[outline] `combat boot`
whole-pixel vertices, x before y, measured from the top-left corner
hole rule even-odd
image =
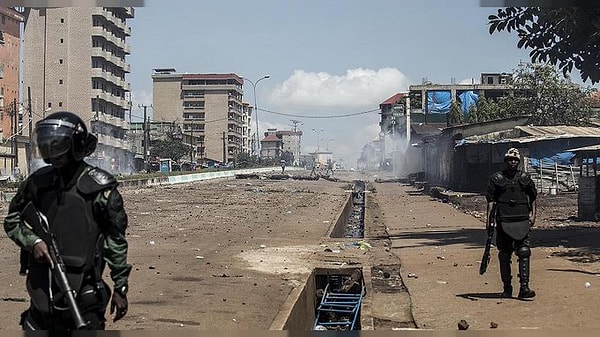
[[[520,288],[518,296],[519,299],[532,298],[536,296],[536,292],[529,288],[530,261],[530,257],[523,257],[519,259],[519,274]]]
[[[499,252],[498,255],[500,267],[500,271],[501,279],[503,283],[503,291],[501,296],[505,298],[511,298],[513,291],[512,283],[511,266],[511,253]]]

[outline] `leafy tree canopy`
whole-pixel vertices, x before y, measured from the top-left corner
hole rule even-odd
[[[514,71],[514,81],[511,85],[514,95],[503,97],[495,102],[480,100],[477,105],[478,116],[481,121],[527,115],[532,115],[532,122],[536,125],[582,125],[591,117],[592,113],[590,96],[592,89],[573,84],[568,78],[558,72],[554,66],[543,64],[521,64]]]
[[[184,143],[181,138],[175,137],[170,133],[167,133],[165,139],[157,139],[152,141],[152,146],[150,150],[152,156],[156,156],[160,158],[169,158],[175,161],[179,161],[182,157],[189,154],[191,150],[190,146]]]
[[[592,7],[587,8],[579,7],[556,8],[522,7],[499,8],[496,15],[489,15],[489,34],[505,30],[509,32],[515,31],[520,39],[517,44],[517,48],[531,48],[530,56],[533,63],[543,62],[558,66],[565,76],[575,68],[580,71],[581,77],[584,81],[591,80],[592,84],[600,82],[600,8]]]

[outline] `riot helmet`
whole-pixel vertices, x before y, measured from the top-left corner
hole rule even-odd
[[[514,148],[510,148],[506,153],[504,157],[504,161],[508,161],[510,159],[515,159],[519,161],[521,160],[520,153],[518,149]]]
[[[78,162],[95,151],[97,141],[97,137],[88,133],[86,126],[82,119],[73,113],[64,111],[51,114],[36,123],[34,139],[39,156],[47,163],[51,163],[51,160],[66,155],[73,161]]]

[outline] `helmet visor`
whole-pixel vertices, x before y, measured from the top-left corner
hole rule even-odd
[[[43,120],[36,125],[35,136],[34,135],[35,146],[34,148],[38,151],[37,156],[46,159],[56,158],[69,152],[72,146],[72,135],[74,126],[70,123],[60,120]]]

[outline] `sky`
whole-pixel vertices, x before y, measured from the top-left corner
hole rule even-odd
[[[407,91],[409,85],[421,84],[424,79],[440,84],[455,82],[479,82],[480,74],[486,72],[510,72],[521,62],[529,62],[529,51],[516,48],[518,37],[514,34],[503,32],[489,35],[487,17],[498,9],[480,6],[479,0],[301,0],[245,0],[213,1],[181,0],[177,1],[145,0],[145,6],[135,8],[135,18],[131,19],[132,35],[128,41],[133,52],[127,58],[132,70],[127,80],[132,84],[133,116],[144,116],[138,104],[152,104],[152,68],[175,68],[178,73],[233,73],[253,81],[270,74],[255,86],[260,134],[268,129],[293,130],[293,120],[302,132],[302,154],[318,150],[331,150],[335,161],[341,160],[351,167],[355,165],[363,146],[379,136],[379,104],[399,92]],[[247,82],[244,86],[244,100],[254,105],[253,87]],[[347,114],[356,114],[351,117],[334,117]],[[253,132],[257,129],[253,119]]]

